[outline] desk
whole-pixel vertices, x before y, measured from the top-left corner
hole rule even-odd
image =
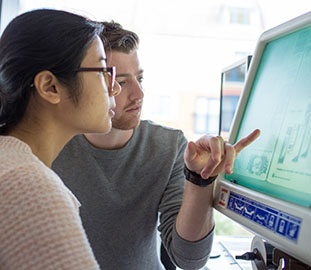
[[[208,261],[205,267],[200,270],[252,270],[251,261],[237,260],[236,261],[235,256],[244,254],[246,252],[250,251],[251,242],[253,237],[251,236],[243,236],[239,237],[229,236],[215,236],[210,259]]]

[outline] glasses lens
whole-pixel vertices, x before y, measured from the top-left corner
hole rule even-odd
[[[93,67],[82,67],[77,70],[77,72],[81,72],[85,71],[85,72],[89,71],[98,72],[102,72],[108,89],[109,93],[112,94],[116,76],[116,69],[113,65],[113,67],[105,67],[101,68]]]
[[[107,86],[109,91],[111,91],[112,87],[111,89],[111,74],[108,70],[108,72],[104,72],[104,74],[105,82]]]
[[[109,87],[109,91],[112,92],[115,82],[115,67],[110,67],[112,68],[107,68],[107,72],[104,72],[105,81],[108,87]]]
[[[111,89],[114,87],[116,75],[116,69],[113,65],[113,67],[111,67],[110,75],[112,76],[110,78],[111,82]]]

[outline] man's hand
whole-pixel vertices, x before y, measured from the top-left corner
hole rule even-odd
[[[224,141],[222,137],[220,136],[205,135],[195,142],[189,142],[185,152],[184,157],[185,163],[188,169],[202,175],[200,176],[206,180],[208,177],[217,175],[223,171],[227,174],[231,174],[233,170],[233,165],[236,158],[239,153],[247,146],[257,139],[260,134],[260,130],[256,129],[250,134],[233,145],[230,144]]]

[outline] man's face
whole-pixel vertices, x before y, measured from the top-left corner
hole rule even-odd
[[[107,52],[108,66],[116,66],[116,78],[118,82],[122,88],[122,93],[115,98],[116,104],[115,115],[112,121],[112,127],[116,129],[127,130],[135,128],[139,125],[143,99],[144,95],[141,83],[143,79],[143,70],[141,69],[136,50],[128,54],[115,51]]]

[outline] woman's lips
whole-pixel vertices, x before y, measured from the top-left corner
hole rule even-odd
[[[115,113],[113,109],[110,109],[109,111],[109,115],[110,117],[114,117]]]

